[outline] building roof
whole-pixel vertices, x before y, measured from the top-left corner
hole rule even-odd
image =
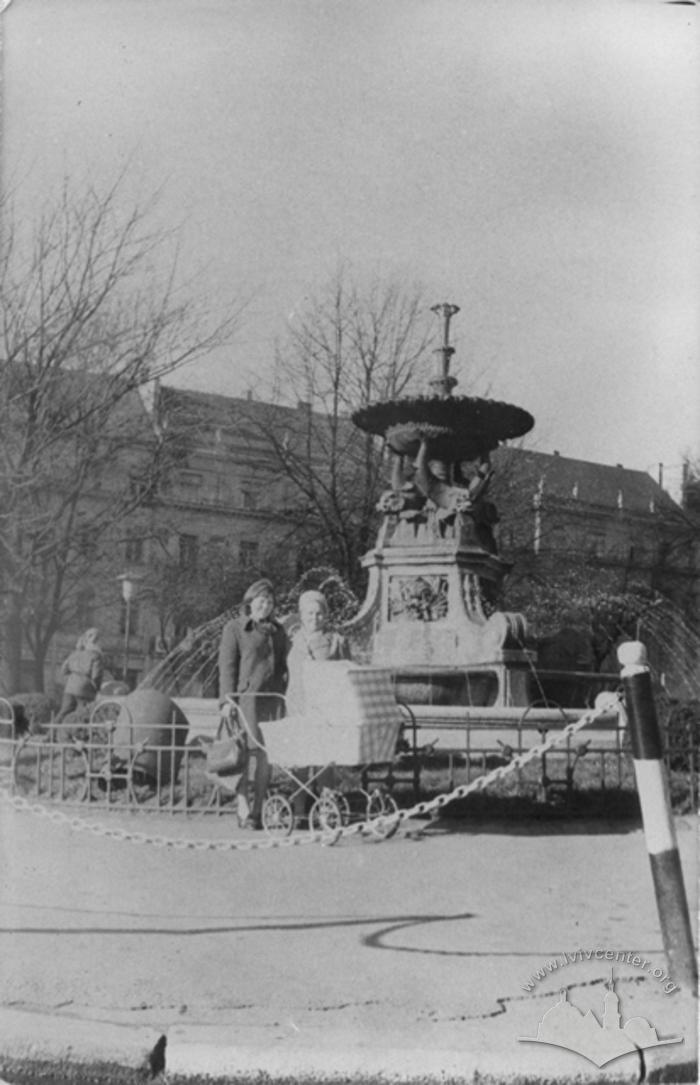
[[[653,512],[682,513],[680,507],[650,475],[643,471],[571,458],[556,453],[552,454],[504,446],[495,452],[493,458],[496,474],[493,487],[498,488],[498,475],[507,476],[510,470],[515,472],[518,487],[524,486],[534,494],[541,492],[544,502],[549,497],[561,501],[576,501],[593,506],[609,509],[622,509],[628,512],[646,514]]]
[[[270,445],[271,436],[281,445],[298,437],[306,439],[311,429],[316,456],[323,449],[325,435],[329,432],[329,416],[319,411],[311,410],[309,403],[299,402],[295,407],[258,400],[251,397],[242,398],[163,385],[159,391],[159,411],[161,416],[168,415],[190,433],[197,431],[197,442],[204,445],[215,442],[225,435],[239,445]],[[353,441],[362,436],[347,418],[340,416],[341,442]]]
[[[201,419],[211,425],[229,426],[236,423],[242,418],[248,418],[265,424],[273,419],[291,424],[297,419],[306,417],[309,411],[309,405],[301,402],[295,407],[258,400],[251,397],[236,397],[196,390],[182,389],[167,385],[161,385],[159,393],[162,406],[169,409],[184,408],[196,412]],[[325,417],[318,412],[312,412],[314,416],[320,419]]]
[[[650,475],[643,471],[583,460],[511,446],[502,446],[492,456],[495,472],[493,487],[495,499],[513,486],[530,497],[538,492],[557,501],[572,501],[607,510],[621,509],[629,513],[645,514],[666,512],[683,515],[682,509]],[[273,426],[277,434],[305,434],[310,416],[318,439],[328,418],[322,412],[312,411],[307,403],[300,403],[295,407],[258,400],[165,386],[160,388],[161,402],[165,410],[180,413],[182,417],[201,426],[200,436],[206,441],[205,431],[213,433],[217,430],[233,432],[240,442],[260,443],[266,433]],[[349,419],[343,419],[348,430],[347,438],[360,435]]]

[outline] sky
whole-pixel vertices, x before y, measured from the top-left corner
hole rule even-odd
[[[223,312],[243,296],[251,298],[234,344],[179,374],[175,383],[237,396],[271,369],[275,341],[309,298],[346,262],[360,281],[374,275],[422,285],[428,304],[449,300],[462,310],[453,323],[457,393],[470,394],[488,374],[489,395],[526,407],[537,419],[531,444],[542,450],[656,472],[665,463],[665,482],[676,485],[683,456],[700,454],[700,366],[698,362],[698,130],[697,7],[644,0],[59,0],[13,0],[0,16],[3,39],[2,175],[4,187],[20,194],[28,215],[64,176],[109,182],[123,169],[136,196],[161,190],[157,215],[179,232],[181,260],[216,310]]]

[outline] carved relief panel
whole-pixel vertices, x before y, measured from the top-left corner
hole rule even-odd
[[[422,576],[393,576],[389,578],[388,595],[388,621],[412,621],[433,622],[446,618],[448,613],[448,577],[441,575],[426,575]]]

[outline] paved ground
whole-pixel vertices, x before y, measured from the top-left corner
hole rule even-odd
[[[167,1033],[169,1069],[206,1072],[267,1071],[459,1075],[491,1072],[501,1079],[528,1071],[560,1081],[581,1076],[602,1081],[613,1072],[637,1081],[637,1056],[625,1056],[601,1072],[577,1054],[547,1045],[521,1043],[517,1037],[535,1035],[538,1022],[566,985],[572,1004],[600,1015],[610,964],[597,959],[561,965],[561,954],[578,950],[634,951],[662,968],[664,961],[643,834],[612,825],[483,825],[446,821],[430,825],[424,835],[400,835],[380,844],[355,839],[335,846],[249,852],[183,851],[109,840],[3,805],[0,910],[1,985],[0,1050],[6,1054],[98,1055],[136,1063],[160,1033]],[[695,1056],[695,1006],[681,995],[667,994],[648,972],[619,962],[614,966],[623,1017],[645,1016],[663,1037],[681,1034],[685,1042],[646,1052],[649,1068]],[[230,818],[168,819],[129,821],[129,826],[174,836],[226,837],[233,832]],[[696,825],[689,818],[679,823],[679,840],[694,916]],[[534,970],[559,957],[558,970],[524,990]]]

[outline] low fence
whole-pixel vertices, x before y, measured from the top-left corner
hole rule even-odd
[[[449,788],[483,775],[498,763],[505,764],[543,742],[552,731],[558,731],[578,717],[574,713],[552,713],[552,719],[531,718],[521,712],[516,722],[490,721],[487,728],[481,720],[456,721],[447,720],[419,723],[416,734],[419,747],[427,740],[421,752],[421,788],[434,787],[442,765],[446,764]],[[634,777],[631,760],[627,754],[623,729],[612,726],[608,731],[581,732],[562,746],[543,755],[529,764],[526,770],[517,770],[500,793],[504,796],[527,798],[540,803],[565,802],[570,805],[576,792],[599,791],[603,799],[608,792],[634,789]]]
[[[206,749],[199,744],[162,746],[140,743],[115,749],[110,729],[89,728],[81,737],[73,738],[55,728],[52,737],[29,737],[15,742],[10,764],[6,753],[0,752],[0,759],[5,761],[13,792],[28,799],[74,806],[90,805],[107,809],[157,810],[172,813],[200,813],[221,808],[225,805],[225,789],[206,770]],[[177,766],[176,773],[169,770],[173,764]]]
[[[111,725],[83,727],[75,737],[70,727],[54,727],[47,735],[0,739],[0,766],[5,783],[28,800],[108,810],[157,811],[174,814],[196,815],[220,813],[235,806],[225,780],[206,771],[206,741],[166,746],[140,743],[115,751]],[[517,722],[485,720],[481,718],[462,720],[417,719],[414,733],[406,730],[402,747],[391,765],[358,773],[358,783],[367,784],[367,777],[381,775],[402,805],[471,781],[539,744],[554,727],[560,728],[576,716],[559,714],[559,719],[523,715]],[[559,749],[549,751],[488,792],[492,797],[529,799],[536,803],[565,805],[573,809],[584,798],[587,813],[614,811],[616,795],[634,800],[634,774],[624,729],[612,727],[581,732]],[[697,810],[700,790],[700,746],[695,720],[667,732],[666,760],[674,809],[681,813]]]
[[[629,811],[636,785],[627,731],[612,717],[582,731],[563,745],[531,763],[525,771],[516,771],[501,792],[503,796],[525,798],[541,803],[564,803],[569,807],[582,806],[589,812]],[[582,714],[568,710],[525,709],[517,710],[517,718],[506,719],[506,710],[478,710],[470,719],[425,718],[417,720],[417,742],[419,746],[429,740],[421,756],[421,788],[431,787],[430,776],[440,772],[440,763],[447,764],[449,785],[467,783],[499,763],[505,763],[543,741],[554,730],[559,730]],[[673,807],[679,813],[697,811],[700,800],[700,719],[696,713],[681,712],[665,720],[665,758]]]

